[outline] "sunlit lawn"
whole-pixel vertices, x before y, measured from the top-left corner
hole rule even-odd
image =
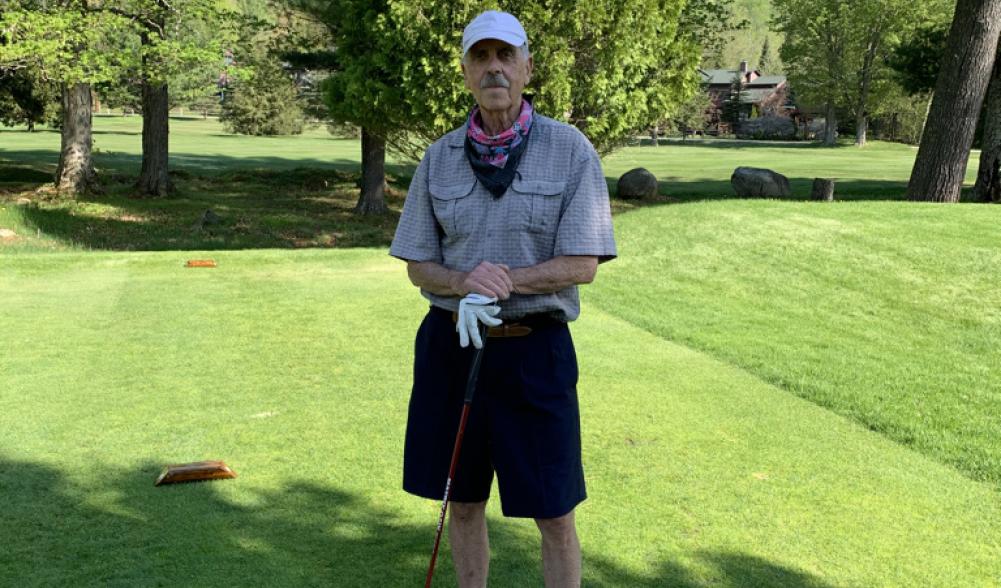
[[[416,585],[424,575],[438,505],[407,496],[400,489],[400,462],[414,332],[426,305],[386,250],[412,167],[403,161],[391,167],[390,215],[376,220],[353,217],[359,145],[315,129],[300,137],[254,138],[226,136],[215,121],[173,120],[171,150],[179,193],[168,199],[133,199],[130,186],[138,169],[138,118],[98,117],[97,156],[107,191],[71,202],[35,190],[56,165],[58,134],[0,130],[0,226],[18,233],[0,246],[0,585]],[[574,330],[582,370],[580,390],[589,499],[579,510],[587,586],[985,586],[1001,584],[1001,350],[999,208],[983,205],[925,205],[899,201],[914,154],[910,147],[877,143],[865,149],[711,142],[625,148],[604,160],[608,180],[641,164],[661,178],[661,196],[647,201],[614,203],[620,259],[601,267],[596,283],[583,289],[584,311]],[[495,499],[489,512],[494,552],[491,586],[541,586],[534,524],[501,518]],[[768,166],[792,178],[792,201],[732,200],[727,179],[737,165]],[[239,472],[237,480],[155,490],[151,484],[164,463],[222,458]],[[835,177],[842,203],[805,203],[812,177]],[[224,219],[220,226],[192,227],[210,206]],[[193,256],[218,259],[217,269],[185,269]],[[439,585],[454,586],[446,548]]]

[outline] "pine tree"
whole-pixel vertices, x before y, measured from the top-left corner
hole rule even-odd
[[[270,60],[263,60],[255,68],[249,79],[235,83],[223,102],[220,119],[231,132],[250,135],[294,135],[302,133],[305,121],[296,86],[280,65]]]
[[[774,73],[774,58],[770,44],[769,36],[766,36],[763,43],[761,53],[759,57],[757,69],[762,75],[766,75]]]

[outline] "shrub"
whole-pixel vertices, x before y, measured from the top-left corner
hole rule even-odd
[[[236,83],[222,104],[220,119],[231,132],[250,135],[284,135],[301,134],[304,127],[304,112],[299,100],[298,92],[294,82],[277,63],[265,62],[257,66],[249,79]]]
[[[740,122],[736,134],[737,138],[744,139],[783,140],[791,140],[796,138],[796,124],[790,119],[785,117],[771,116],[766,116]]]

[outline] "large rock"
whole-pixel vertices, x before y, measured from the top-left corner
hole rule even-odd
[[[768,169],[747,167],[737,167],[731,177],[731,184],[738,197],[789,197],[791,194],[788,179],[784,176]]]
[[[659,187],[656,177],[650,172],[644,168],[636,168],[627,172],[620,177],[617,183],[617,197],[621,199],[635,199],[652,197],[656,195]]]

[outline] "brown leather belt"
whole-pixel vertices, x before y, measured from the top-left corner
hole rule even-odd
[[[519,337],[528,335],[532,332],[532,328],[526,325],[516,322],[502,324],[495,327],[489,327],[487,331],[487,337],[494,338]],[[457,322],[458,316],[458,312],[452,312],[452,323]]]
[[[506,322],[496,327],[488,327],[487,337],[496,338],[521,337],[530,334],[534,328],[540,328],[545,325],[552,325],[561,321],[545,315],[529,315],[528,317],[511,322]],[[444,311],[436,307],[432,307],[432,311],[449,312],[453,324],[457,321],[458,316],[457,312]]]

